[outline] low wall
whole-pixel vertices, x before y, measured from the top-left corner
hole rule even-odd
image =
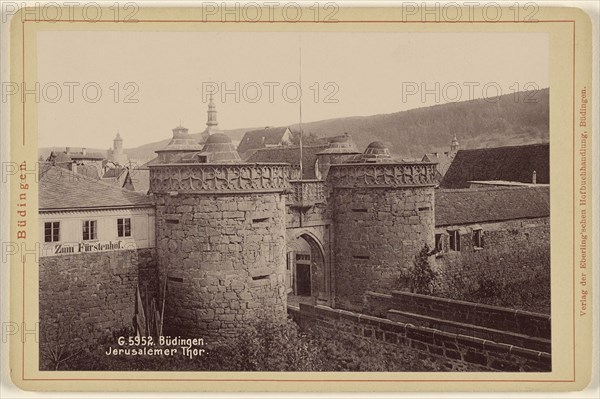
[[[145,288],[149,295],[154,295],[157,291],[157,275],[154,249],[141,249],[77,254],[40,258],[39,273],[39,298],[41,339],[40,346],[42,353],[45,346],[73,343],[75,345],[88,344],[92,345],[97,344],[97,340],[110,335],[114,332],[124,328],[132,328],[136,304],[136,289],[139,283],[141,289]]]
[[[480,304],[399,291],[393,291],[391,295],[372,292],[365,292],[364,312],[382,317],[387,317],[387,312],[392,309],[447,320],[521,334],[533,337],[551,339],[551,317],[547,315]]]
[[[551,352],[551,341],[547,339],[531,337],[524,335],[500,330],[477,326],[472,324],[450,321],[432,317],[394,310],[390,310],[387,314],[387,319],[404,323],[427,327],[447,332],[472,336],[500,343],[504,343],[549,353]]]
[[[488,370],[533,372],[534,371],[551,371],[551,356],[547,353],[495,342],[459,334],[449,333],[425,327],[420,327],[409,324],[391,321],[386,319],[318,305],[314,306],[301,303],[299,309],[288,308],[289,313],[302,328],[315,328],[320,329],[335,336],[345,335],[355,339],[360,339],[368,341],[379,341],[391,347],[404,346],[409,347],[452,365],[452,369],[459,368],[466,363],[474,364]]]

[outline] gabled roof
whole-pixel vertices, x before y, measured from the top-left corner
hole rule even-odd
[[[430,162],[437,163],[436,168],[442,178],[449,168],[456,154],[455,152],[448,152],[446,153],[426,153],[422,159],[423,162]]]
[[[283,139],[285,132],[290,128],[286,127],[269,127],[261,129],[246,132],[237,149],[238,153],[242,154],[250,150],[262,148],[271,145],[279,145]]]
[[[543,187],[509,187],[447,190],[441,189],[435,191],[435,226],[461,225],[519,219],[546,217],[550,216],[550,207],[549,186]]]
[[[127,170],[127,168],[119,166],[107,169],[102,178],[117,178],[122,175],[121,174]]]
[[[288,163],[294,167],[299,167],[300,159],[300,150],[298,146],[286,146],[284,147],[275,147],[258,149],[245,161],[249,163]],[[328,147],[327,143],[323,145],[309,146],[303,146],[302,156],[303,164],[303,179],[316,179],[315,163],[317,159],[317,154]]]
[[[469,181],[486,181],[497,180],[525,182],[531,182],[534,170],[537,175],[537,183],[549,184],[549,144],[535,144],[529,145],[466,150],[459,150],[443,178],[440,187],[445,188],[468,188],[470,185]]]
[[[82,152],[74,152],[70,151],[68,154],[66,151],[60,152],[56,151],[52,151],[49,157],[48,156],[48,161],[53,161],[57,163],[68,162],[79,160],[96,160],[100,161],[106,158],[104,154],[96,152],[86,152],[85,154]]]
[[[46,166],[41,168],[39,188],[39,211],[109,209],[153,206],[150,197],[87,177],[56,166]]]
[[[83,165],[76,165],[75,168],[76,172],[83,175],[93,179],[98,180],[100,179],[100,172],[99,168],[97,164],[85,164]],[[62,165],[56,165],[59,166],[63,167],[69,170],[68,166]]]
[[[142,169],[136,169],[131,169],[130,174],[131,182],[133,186],[134,191],[142,193],[147,194],[149,189],[150,174],[150,170],[148,168]]]
[[[106,183],[111,184],[123,188],[132,189],[131,179],[129,175],[129,169],[125,167],[117,166],[118,167],[111,168],[107,170],[102,177],[102,181]]]

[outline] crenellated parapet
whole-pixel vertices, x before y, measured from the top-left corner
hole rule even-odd
[[[402,162],[400,163],[364,163],[331,165],[327,179],[327,183],[334,187],[341,188],[370,187],[382,187],[401,188],[436,186],[435,173],[435,163],[413,162]]]
[[[159,164],[150,166],[150,192],[157,194],[174,192],[190,194],[224,194],[268,192],[282,192],[290,188],[288,177],[289,164],[212,164],[191,163],[187,164]]]

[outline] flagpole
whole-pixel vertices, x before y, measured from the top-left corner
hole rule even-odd
[[[300,180],[304,179],[303,178],[303,142],[302,119],[302,58],[301,43],[299,49],[299,77],[300,93],[299,116],[299,128],[300,132],[299,137],[299,153],[300,157],[299,161],[300,171]]]

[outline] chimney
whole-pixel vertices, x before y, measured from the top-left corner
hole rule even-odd
[[[71,148],[70,147],[66,147],[66,152],[65,150],[66,154],[70,154],[71,150]]]
[[[84,146],[82,149],[82,153],[83,155],[87,155],[87,150]]]
[[[534,169],[532,177],[532,184],[537,184],[536,172]]]

